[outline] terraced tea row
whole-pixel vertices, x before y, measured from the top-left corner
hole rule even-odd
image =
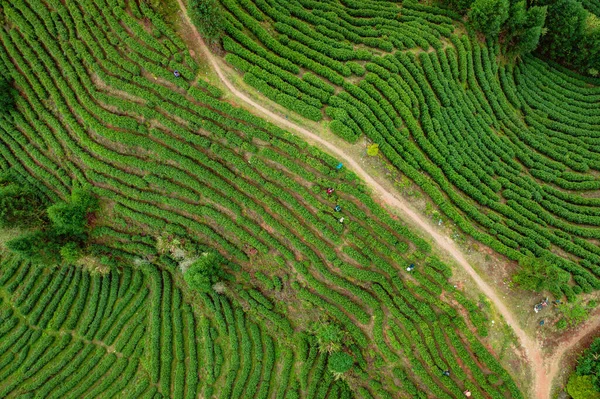
[[[467,234],[514,260],[530,254],[546,258],[571,274],[574,280],[557,284],[553,289],[554,295],[571,297],[582,291],[589,292],[600,287],[600,252],[597,248],[599,203],[593,194],[600,186],[597,174],[600,164],[598,133],[600,118],[597,105],[600,93],[599,80],[586,79],[530,56],[515,66],[497,63],[498,45],[485,46],[463,33],[462,21],[450,11],[414,3],[292,0],[252,1],[222,0],[227,20],[223,42],[228,62],[244,74],[244,80],[278,103],[310,119],[319,120],[328,116],[330,130],[353,143],[363,134],[377,144],[389,162],[418,185],[449,218]]]
[[[64,197],[75,184],[90,183],[107,211],[95,233],[98,256],[115,257],[139,263],[144,259],[156,260],[170,271],[148,266],[138,271],[150,298],[141,316],[126,307],[143,327],[137,327],[145,350],[121,365],[140,364],[135,373],[148,384],[140,394],[175,395],[181,393],[211,397],[345,398],[351,392],[362,397],[455,397],[468,388],[477,397],[522,397],[513,380],[477,337],[486,334],[487,320],[471,301],[449,283],[450,269],[430,255],[430,246],[377,205],[350,171],[336,169],[337,161],[288,133],[220,99],[219,90],[196,78],[198,64],[184,51],[184,44],[145,2],[94,0],[74,2],[18,0],[4,6],[4,15],[12,29],[1,31],[1,73],[12,76],[20,95],[15,112],[0,121],[0,149],[3,168],[12,168],[53,198]],[[156,236],[163,234],[219,251],[227,260],[232,279],[225,282],[225,294],[199,295],[199,302],[190,303],[172,282],[181,280],[176,260],[156,250]],[[347,380],[334,380],[327,368],[327,357],[304,330],[315,321],[339,324],[348,336],[343,350],[352,355],[356,364]],[[205,318],[195,318],[195,338],[190,335],[191,316],[180,315],[180,307],[166,305],[180,300]],[[197,369],[172,359],[183,359],[199,357]],[[76,381],[72,387],[84,393],[95,388]],[[107,348],[124,333],[107,325],[114,335]],[[420,265],[412,274],[404,270],[413,261]],[[193,355],[193,339],[205,346]],[[122,389],[106,381],[106,389]],[[10,392],[25,389],[18,382]],[[98,323],[109,322],[97,314]],[[31,282],[34,292],[42,286]],[[75,269],[61,273],[77,275]]]
[[[0,389],[3,397],[35,396],[49,398],[86,397],[106,397],[151,398],[162,397],[197,398],[200,394],[208,397],[228,386],[229,393],[221,392],[220,397],[280,397],[297,395],[299,383],[310,384],[336,398],[349,398],[350,392],[346,385],[323,373],[322,365],[328,356],[323,353],[308,360],[308,354],[283,346],[259,325],[249,319],[238,305],[231,303],[224,295],[201,296],[205,306],[202,312],[185,297],[170,273],[149,264],[139,269],[115,268],[103,277],[90,275],[79,268],[67,267],[56,270],[45,269],[10,258],[3,258],[0,281],[2,323],[0,358]],[[299,382],[295,374],[282,379],[275,370],[289,370],[301,364],[305,378]],[[293,344],[316,353],[315,344],[306,336],[298,334]],[[228,384],[216,384],[226,378]]]

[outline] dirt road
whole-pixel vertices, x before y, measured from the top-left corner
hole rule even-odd
[[[186,24],[188,24],[205,56],[223,84],[241,101],[252,107],[255,114],[262,115],[281,127],[299,134],[309,142],[339,159],[372,188],[374,192],[388,205],[400,211],[405,217],[410,219],[429,235],[441,249],[451,255],[455,260],[471,277],[480,289],[496,307],[505,320],[513,329],[525,351],[532,374],[535,399],[550,399],[551,383],[559,368],[560,361],[564,353],[580,340],[600,325],[600,318],[578,330],[577,334],[556,348],[552,355],[545,357],[539,344],[529,337],[517,323],[515,317],[502,301],[494,289],[482,279],[468,262],[454,242],[446,236],[439,233],[433,225],[416,211],[402,198],[398,194],[388,191],[363,169],[355,159],[341,149],[312,132],[288,120],[264,107],[234,86],[225,75],[221,67],[206,45],[198,31],[189,18],[183,0],[177,0],[182,11]]]

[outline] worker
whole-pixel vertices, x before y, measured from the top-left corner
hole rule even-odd
[[[443,373],[443,375],[448,377],[450,376],[450,372],[449,370],[445,370]]]
[[[413,270],[414,270],[415,266],[414,264],[410,264],[406,269],[409,273],[410,272]]]
[[[341,207],[340,205],[336,205],[334,209],[336,212],[340,212],[342,208]]]
[[[174,71],[174,76],[178,78],[179,76],[180,78],[180,72],[177,70]]]
[[[542,319],[539,323],[540,326],[543,326],[545,323],[544,319],[543,321]]]
[[[342,169],[343,165],[344,164],[340,163],[336,166],[337,171],[338,170]]]
[[[334,189],[330,187],[331,188],[328,188],[326,192],[327,192],[328,195],[333,193],[334,191]]]
[[[468,390],[466,390],[463,392],[466,397],[471,397],[471,392]]]
[[[341,217],[339,220],[339,222],[343,224],[344,220],[344,217]]]

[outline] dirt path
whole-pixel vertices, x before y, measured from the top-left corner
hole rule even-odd
[[[527,335],[517,322],[515,317],[502,301],[494,289],[482,279],[468,262],[454,242],[448,237],[438,232],[433,225],[410,206],[407,201],[396,194],[388,191],[366,172],[354,158],[342,150],[318,135],[290,121],[266,108],[235,87],[226,77],[217,61],[204,42],[201,36],[187,14],[187,10],[182,0],[177,0],[186,22],[189,26],[205,56],[223,84],[241,101],[252,107],[255,114],[261,114],[281,127],[296,132],[313,144],[344,162],[346,166],[354,172],[374,190],[386,204],[395,208],[415,223],[432,238],[439,247],[452,256],[455,260],[471,277],[480,289],[496,307],[505,320],[512,328],[525,350],[528,362],[531,368],[535,399],[550,399],[551,385],[553,379],[559,370],[560,361],[563,355],[567,351],[583,337],[592,332],[596,327],[600,326],[600,317],[591,323],[582,326],[574,336],[569,337],[568,341],[561,343],[550,356],[544,356],[540,345]]]

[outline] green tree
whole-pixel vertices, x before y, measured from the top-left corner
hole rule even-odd
[[[215,40],[220,38],[223,32],[224,20],[223,12],[217,0],[188,0],[188,12],[193,22],[203,37],[211,40]]]
[[[509,0],[475,0],[472,5],[468,15],[471,25],[477,30],[483,33],[486,37],[496,39],[504,23],[508,19],[509,13]]]
[[[88,189],[74,189],[68,202],[62,201],[54,204],[47,208],[48,219],[35,231],[24,234],[6,243],[8,248],[22,257],[31,261],[43,264],[54,264],[63,261],[69,263],[73,263],[83,255],[83,250],[89,238],[90,220],[92,220],[93,214],[98,208],[98,202]]]
[[[518,272],[513,275],[513,281],[519,285],[523,289],[536,292],[541,292],[547,290],[553,291],[554,288],[569,281],[570,277],[569,273],[552,264],[547,260],[543,258],[537,258],[529,256],[522,258],[519,262],[520,268]]]
[[[25,259],[39,264],[50,265],[59,263],[61,259],[60,254],[60,237],[58,237],[51,231],[45,231],[39,230],[33,232],[24,234],[6,243],[8,249],[16,253]]]
[[[527,8],[527,4],[525,0],[521,0],[514,3],[510,6],[509,16],[503,29],[503,35],[502,44],[504,52],[510,54],[517,56],[523,55],[531,52],[537,48],[541,37],[545,31],[544,26],[547,13],[547,7],[543,6],[535,6]]]
[[[353,358],[345,352],[340,351],[331,353],[328,360],[328,368],[334,375],[337,378],[341,377],[345,373],[349,371],[352,367],[354,362]]]
[[[74,189],[72,193],[70,201],[66,202],[62,201],[50,206],[47,210],[48,216],[57,234],[76,236],[83,236],[86,232],[88,228],[89,216],[98,209],[98,200],[93,196],[89,190],[83,189]]]
[[[219,256],[214,253],[206,253],[193,263],[189,267],[184,274],[184,280],[186,281],[190,288],[203,292],[210,292],[214,284],[218,282],[224,275],[224,273],[220,265]]]
[[[569,378],[567,385],[567,393],[574,399],[600,399],[600,392],[597,391],[592,381],[592,376],[588,375],[582,376],[574,374]]]
[[[600,392],[600,338],[596,338],[591,344],[578,359],[575,374],[579,376],[589,376],[596,391]]]
[[[539,48],[540,52],[548,57],[588,74],[592,74],[600,68],[600,21],[597,16],[587,11],[578,0],[548,0],[548,14],[546,21],[547,34],[542,37]]]
[[[72,242],[68,242],[60,248],[60,256],[63,262],[67,264],[75,264],[83,255],[81,247],[76,242],[70,241]]]

